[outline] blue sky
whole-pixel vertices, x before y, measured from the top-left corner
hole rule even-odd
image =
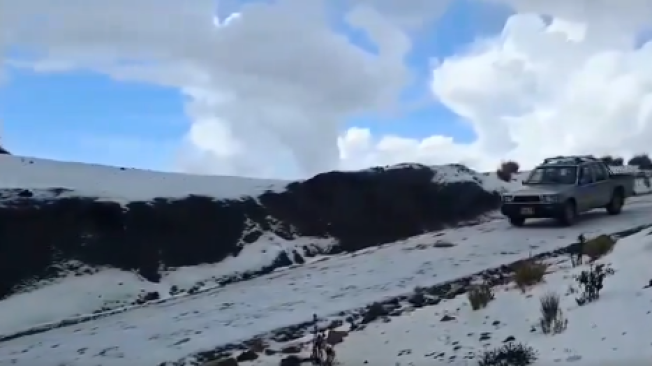
[[[36,74],[26,70],[10,69],[10,79],[0,90],[0,118],[3,122],[3,138],[5,147],[16,154],[160,170],[169,170],[180,139],[188,128],[189,122],[184,112],[181,95],[174,90],[133,83],[117,82],[100,75],[79,72],[64,74]],[[408,61],[422,81],[406,91],[406,99],[426,99],[427,76],[432,59],[444,58],[462,50],[477,38],[499,32],[508,14],[503,10],[478,4],[469,0],[457,0],[437,23],[429,26],[415,35],[415,47]],[[473,141],[474,135],[470,127],[441,105],[433,101],[409,113],[393,118],[380,120],[369,118],[351,121],[350,125],[370,128],[375,135],[392,134],[415,138],[436,134],[452,135],[459,142]],[[365,46],[369,44],[357,34],[350,33],[351,39]]]

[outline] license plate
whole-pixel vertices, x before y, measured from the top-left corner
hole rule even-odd
[[[533,215],[534,213],[534,209],[530,207],[524,207],[523,209],[522,207],[520,211],[522,215]]]

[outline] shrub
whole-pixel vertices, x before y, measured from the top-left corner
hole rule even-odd
[[[544,263],[531,260],[527,260],[522,262],[516,266],[514,273],[514,280],[517,286],[521,291],[525,291],[529,287],[533,286],[543,281],[548,266]]]
[[[613,165],[614,158],[612,156],[608,155],[602,157],[599,159],[607,165]]]
[[[486,307],[490,301],[494,299],[494,295],[493,290],[489,284],[485,283],[480,285],[475,286],[467,292],[467,296],[473,310],[478,310]]]
[[[478,366],[527,366],[533,364],[538,358],[537,352],[532,347],[519,343],[508,343],[500,347],[484,352],[478,361]]]
[[[510,182],[512,178],[513,174],[517,173],[519,171],[520,167],[518,163],[513,161],[506,161],[502,162],[496,173],[498,178],[506,182]]]
[[[646,154],[640,154],[633,157],[628,161],[627,165],[637,166],[641,169],[652,169],[652,159]]]
[[[612,166],[623,166],[624,164],[624,159],[621,157],[614,157],[612,161]]]
[[[599,299],[600,292],[603,287],[603,282],[606,276],[614,274],[614,270],[606,265],[604,264],[599,264],[595,266],[591,265],[590,270],[585,270],[575,277],[575,279],[579,286],[582,292],[579,298],[576,298],[577,305],[581,306]]]
[[[601,235],[586,241],[583,246],[583,254],[587,255],[592,262],[598,259],[603,257],[613,251],[616,241],[611,236],[607,235]]]
[[[548,293],[540,298],[540,307],[541,315],[540,323],[543,334],[558,334],[563,332],[567,327],[568,322],[563,315],[563,313],[559,306],[560,298],[556,293]]]

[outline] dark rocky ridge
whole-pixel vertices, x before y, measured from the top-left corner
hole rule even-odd
[[[380,168],[356,172],[331,172],[320,174],[306,181],[290,183],[282,193],[267,192],[259,196],[236,199],[219,199],[201,196],[191,196],[181,199],[159,198],[122,205],[89,197],[75,197],[74,192],[59,188],[44,190],[0,190],[0,299],[10,294],[24,282],[58,276],[60,268],[57,264],[74,260],[90,266],[107,266],[136,271],[149,281],[158,281],[164,268],[207,263],[216,263],[230,256],[237,256],[246,244],[255,242],[266,231],[287,239],[299,236],[334,237],[339,243],[330,253],[352,251],[401,239],[473,219],[497,207],[500,200],[498,194],[485,191],[477,182],[432,183],[437,171],[421,165],[403,165],[387,169]],[[275,262],[272,268],[293,263],[286,255]],[[314,254],[308,251],[294,256]],[[461,173],[469,169],[459,166]]]

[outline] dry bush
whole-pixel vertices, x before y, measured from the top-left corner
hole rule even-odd
[[[532,260],[526,260],[517,265],[514,272],[514,281],[519,289],[524,292],[528,288],[542,282],[548,268],[547,264]]]
[[[519,171],[520,167],[518,163],[514,161],[506,161],[501,163],[500,167],[496,171],[498,178],[506,182],[510,182],[512,180],[512,176]]]
[[[583,254],[587,255],[592,262],[598,259],[603,257],[608,254],[614,249],[616,242],[611,236],[607,235],[601,235],[585,242],[583,248]]]
[[[543,334],[558,334],[563,332],[567,328],[568,322],[559,306],[560,298],[556,293],[548,293],[540,298],[540,307],[541,315],[540,324]]]
[[[485,283],[480,285],[475,286],[467,292],[467,296],[473,310],[478,310],[486,307],[490,301],[494,299],[494,295],[493,290],[489,284]]]

